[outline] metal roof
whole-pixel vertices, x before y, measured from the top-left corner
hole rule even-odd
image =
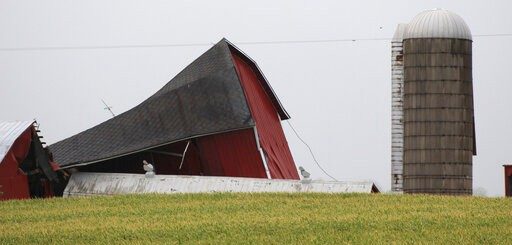
[[[57,163],[62,167],[90,164],[142,151],[163,145],[201,136],[253,127],[254,121],[247,105],[245,96],[233,62],[232,51],[241,52],[224,38],[183,70],[157,92],[145,101],[130,110],[119,115],[90,129],[51,145],[50,148]],[[262,84],[282,119],[288,119],[289,117],[266,80],[262,78]],[[242,58],[249,61],[256,73],[260,73],[253,61],[242,53]]]
[[[431,9],[423,12],[419,14],[409,23],[406,31],[405,31],[403,39],[422,38],[451,38],[472,40],[471,32],[468,26],[460,16],[447,10],[441,9]]]
[[[287,180],[233,177],[201,176],[157,175],[153,177],[147,177],[143,174],[96,173],[88,172],[78,172],[72,174],[64,192],[64,197],[75,196],[100,195],[133,194],[140,193],[197,193],[220,192],[311,192],[338,193],[374,193],[380,191],[372,181],[333,181],[311,180]]]
[[[4,158],[7,153],[11,148],[16,139],[32,125],[34,121],[0,121],[0,164]]]

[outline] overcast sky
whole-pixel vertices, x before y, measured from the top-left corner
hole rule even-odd
[[[233,42],[382,38],[391,38],[397,24],[407,22],[423,10],[440,7],[456,12],[465,20],[474,35],[491,34],[512,34],[512,4],[508,1],[255,1],[111,1],[99,0],[77,1],[40,1],[0,0],[0,120],[28,120],[37,118],[47,143],[54,143],[98,124],[110,118],[100,99],[104,99],[119,114],[135,106],[154,93],[211,46],[96,49],[40,50],[9,51],[5,48],[215,43],[224,37]],[[313,149],[317,158],[328,172],[341,180],[372,179],[385,191],[390,189],[391,96],[390,41],[385,40],[346,42],[243,45],[237,45],[258,63],[292,118],[291,122]],[[473,37],[473,68],[478,157],[474,157],[474,188],[483,187],[489,195],[504,195],[502,164],[512,161],[512,83],[511,78],[512,36]],[[328,179],[314,164],[307,150],[284,123],[284,127],[296,164],[304,167],[316,178]]]

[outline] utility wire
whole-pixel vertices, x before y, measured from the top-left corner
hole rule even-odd
[[[339,181],[337,179],[332,176],[325,170],[322,167],[317,160],[310,146],[303,140],[295,129],[290,122],[290,119],[289,119],[287,120],[286,120],[288,124],[299,140],[308,148],[311,155],[314,161],[321,171],[326,175],[335,181]]]
[[[483,34],[471,35],[474,37],[499,37],[508,36],[512,36],[512,34],[504,33],[500,34]]]
[[[242,42],[237,42],[234,44],[241,45],[256,45],[275,44],[293,44],[314,43],[326,43],[341,42],[345,42],[366,41],[372,41],[387,40],[391,40],[391,38],[360,38],[356,39],[333,39],[311,40],[295,40],[273,41],[264,41]]]
[[[216,44],[214,43],[182,43],[180,44],[160,44],[150,45],[152,44],[144,45],[111,45],[99,46],[72,46],[36,47],[3,48],[0,48],[0,51],[40,51],[63,50],[86,50],[109,49],[115,49],[138,48],[156,48],[179,47],[209,46]],[[243,42],[237,42],[233,44],[240,45],[258,45],[281,44],[290,44],[313,43],[322,43],[345,42],[365,41],[376,40],[392,40],[389,38],[368,38],[364,39],[337,39],[315,40],[296,40],[274,41],[265,41]]]
[[[110,49],[146,48],[159,48],[182,47],[207,46],[211,46],[214,44],[205,42],[206,43],[188,43],[166,44],[129,45],[108,45],[86,46],[46,46],[22,47],[0,48],[0,51],[41,51],[64,50],[87,50]],[[242,45],[274,45],[287,44],[330,43],[345,42],[368,41],[380,41],[393,40],[390,38],[347,38],[345,39],[329,39],[307,40],[294,40],[272,41],[258,41],[236,42],[233,44]],[[503,33],[501,34],[487,34],[473,35],[473,37],[507,37],[512,36],[512,33]]]
[[[204,46],[213,45],[210,43],[189,43],[185,44],[157,44],[151,45],[153,44],[143,45],[111,45],[99,46],[101,45],[95,46],[66,46],[42,47],[44,46],[38,47],[31,47],[9,48],[0,48],[0,51],[40,51],[63,50],[84,50],[107,49],[114,49],[137,48],[155,48],[178,47],[187,47],[200,46]]]

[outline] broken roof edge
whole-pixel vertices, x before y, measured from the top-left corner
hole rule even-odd
[[[81,162],[71,163],[63,165],[57,162],[61,169],[68,169],[70,168],[84,166],[101,162],[105,161],[138,153],[163,146],[193,139],[212,135],[232,132],[252,128],[256,127],[254,124],[250,126],[238,128],[215,132],[204,134],[196,135],[185,138],[180,139],[173,141],[163,143],[147,147],[137,150],[129,152],[123,153],[113,156],[105,158],[92,160],[93,161]]]
[[[231,48],[230,50],[240,54],[240,57],[248,62],[249,65],[253,67],[253,69],[257,75],[264,83],[262,84],[265,91],[273,103],[277,110],[281,120],[286,120],[291,118],[278,98],[278,97],[262,71],[256,62],[249,56],[239,48],[231,42],[224,37],[220,42],[224,42]]]
[[[23,121],[0,121],[0,164],[2,163],[6,155],[12,148],[17,139],[28,129],[35,123],[35,120],[27,120]]]

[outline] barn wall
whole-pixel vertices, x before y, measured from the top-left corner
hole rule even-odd
[[[90,172],[117,173],[144,173],[142,166],[142,161],[146,160],[154,165],[156,173],[160,175],[194,175],[217,176],[249,177],[262,178],[266,177],[264,166],[257,147],[253,129],[245,129],[195,138],[191,140],[185,155],[185,159],[181,169],[179,168],[181,161],[181,157],[177,156],[172,156],[156,153],[159,152],[167,152],[179,154],[183,153],[188,141],[183,141],[155,148],[151,150],[133,154],[81,167],[79,171]]]
[[[0,200],[15,199],[23,199],[30,198],[29,186],[27,177],[19,168],[19,166],[26,157],[29,151],[32,134],[32,129],[31,127],[27,129],[16,139],[0,164]]]
[[[512,197],[512,165],[504,165],[504,170],[505,176],[504,174],[505,180],[505,196],[510,197]]]
[[[273,179],[299,179],[295,164],[292,156],[282,128],[280,118],[276,109],[270,99],[270,98],[261,85],[263,81],[260,81],[253,68],[236,53],[233,53],[234,62],[252,115],[255,122],[259,138],[260,144],[265,154],[270,174]]]
[[[199,149],[201,161],[205,170],[205,175],[212,176],[252,177],[259,178],[266,178],[266,172],[257,145],[253,129],[251,128],[198,138],[197,143]]]

